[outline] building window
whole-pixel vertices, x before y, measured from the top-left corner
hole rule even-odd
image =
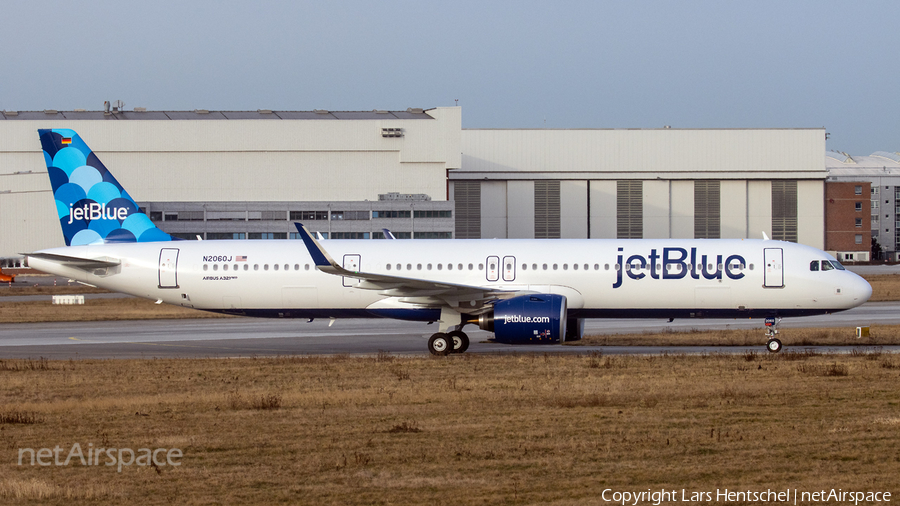
[[[452,232],[414,232],[414,239],[452,239]]]
[[[346,221],[355,220],[370,220],[370,213],[367,209],[366,211],[331,211],[331,220],[342,220]]]
[[[242,240],[246,238],[246,233],[221,233],[207,232],[207,240],[226,240],[230,239],[237,240]]]
[[[414,212],[414,218],[452,218],[452,211],[448,210],[418,210]]]
[[[793,242],[797,242],[797,181],[772,181],[772,225],[773,239]]]
[[[862,244],[862,235],[860,234],[856,234],[855,237],[855,244]]]
[[[305,221],[320,220],[328,220],[328,211],[290,211],[290,220],[301,220]]]
[[[370,232],[332,232],[331,237],[333,239],[370,239]]]
[[[641,239],[643,226],[642,212],[643,208],[642,181],[617,181],[617,238],[624,239]]]
[[[162,221],[163,214],[162,212],[154,211],[156,212],[151,212],[149,216],[151,220],[157,222]]]
[[[287,239],[287,233],[274,233],[271,232],[267,233],[248,233],[248,239]]]
[[[862,226],[862,218],[856,218],[855,221],[855,227],[857,228],[861,228]]]
[[[855,195],[861,195],[862,193],[862,186],[860,185],[856,185],[855,188]]]
[[[701,238],[716,239],[720,238],[720,181],[694,181],[694,238]]]
[[[534,182],[534,238],[560,238],[560,181],[555,181],[540,180]]]
[[[480,181],[454,181],[455,221],[455,233],[457,238],[467,239],[476,239],[481,238],[481,231],[480,227],[481,221],[481,185]]]
[[[372,219],[383,218],[410,218],[412,212],[408,211],[393,210],[381,211],[376,211],[372,210]]]

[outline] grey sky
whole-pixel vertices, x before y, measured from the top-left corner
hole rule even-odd
[[[5,0],[0,41],[0,110],[100,109],[104,100],[123,100],[128,108],[142,106],[152,110],[216,109],[221,110],[368,110],[461,105],[464,128],[656,128],[825,127],[831,136],[827,148],[863,155],[879,150],[900,151],[900,39],[897,35],[900,3],[889,1],[624,1],[620,2],[394,1],[266,1],[254,2],[214,1],[94,2]]]

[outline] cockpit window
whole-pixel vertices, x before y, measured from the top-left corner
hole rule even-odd
[[[834,268],[830,261],[826,260],[822,260],[821,263],[822,271],[826,271],[833,270]]]
[[[832,260],[831,262],[836,269],[841,270],[846,270],[842,264],[840,264],[840,262],[836,260]]]
[[[817,260],[813,260],[815,261],[811,261],[810,266],[810,271],[819,271],[819,261]]]

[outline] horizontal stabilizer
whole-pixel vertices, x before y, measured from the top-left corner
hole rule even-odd
[[[44,253],[25,253],[26,257],[39,259],[60,264],[66,266],[86,270],[90,270],[102,268],[114,267],[120,265],[120,261],[113,261],[97,259],[88,259],[63,255]]]

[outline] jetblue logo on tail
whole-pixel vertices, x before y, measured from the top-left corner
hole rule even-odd
[[[75,131],[67,129],[41,130],[39,134],[63,233],[68,246],[113,242],[140,242],[171,241],[172,237],[157,228],[145,214],[141,213],[133,200]]]

